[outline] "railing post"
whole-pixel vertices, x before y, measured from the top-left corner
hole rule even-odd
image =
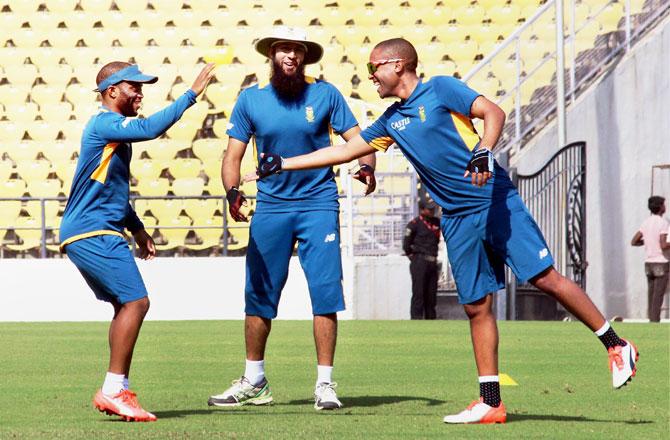
[[[556,28],[556,47],[557,57],[556,61],[557,77],[556,93],[557,107],[558,149],[562,148],[566,143],[566,125],[565,102],[565,71],[563,27],[564,26],[563,13],[563,0],[555,0]]]
[[[514,154],[518,153],[520,149],[521,139],[521,118],[522,120],[521,111],[521,70],[520,38],[517,36],[516,43],[515,53],[516,75],[516,82],[517,80],[516,88],[515,111],[515,131]]]
[[[45,203],[45,199],[41,197],[40,201],[41,211],[41,230],[40,253],[40,257],[45,259],[47,255],[46,252],[46,222]]]
[[[227,225],[228,227],[227,216],[228,211],[227,204],[227,199],[224,194],[223,199],[223,226],[223,250],[222,252],[224,257],[228,255],[228,243],[229,235]]]
[[[630,51],[631,37],[631,9],[630,0],[625,0],[625,23],[626,45],[626,52]]]

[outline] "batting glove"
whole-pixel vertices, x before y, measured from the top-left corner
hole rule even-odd
[[[365,193],[365,195],[372,193],[376,187],[376,179],[374,173],[374,168],[367,164],[365,164],[360,166],[359,170],[355,173],[354,173],[353,177],[361,182],[367,186]],[[369,177],[369,183],[367,182]]]
[[[494,173],[494,160],[492,151],[485,148],[479,147],[473,153],[472,157],[468,163],[466,170],[473,174],[478,173],[487,173],[485,172]]]
[[[284,160],[280,155],[271,153],[269,154],[266,153],[261,156],[258,166],[257,170],[257,174],[260,180],[264,178],[271,175],[281,173]]]
[[[232,218],[237,222],[244,221],[248,221],[247,217],[240,211],[242,206],[246,206],[247,202],[246,198],[242,194],[237,187],[233,187],[227,192],[226,197],[228,204],[228,208]]]

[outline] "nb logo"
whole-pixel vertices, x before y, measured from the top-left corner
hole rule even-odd
[[[543,259],[549,255],[549,253],[547,249],[545,248],[540,251],[539,250],[539,255],[540,259]]]
[[[336,235],[335,233],[331,233],[331,234],[326,235],[324,242],[324,243],[333,242],[335,241]]]

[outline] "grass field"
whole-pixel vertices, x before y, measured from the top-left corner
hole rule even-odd
[[[447,426],[441,422],[444,414],[459,411],[477,396],[478,388],[466,321],[355,321],[341,322],[335,373],[339,395],[345,406],[341,411],[317,413],[313,408],[312,393],[316,374],[310,321],[276,321],[269,341],[266,369],[275,399],[274,406],[234,409],[209,409],[206,404],[208,395],[221,392],[243,371],[243,323],[232,321],[202,321],[194,322],[146,322],[138,343],[131,380],[144,406],[160,417],[157,423],[124,423],[93,410],[90,398],[101,383],[107,363],[106,323],[0,323],[0,438],[342,438],[486,438],[507,439],[531,438],[574,439],[618,438],[667,439],[670,426],[670,325],[617,324],[618,332],[635,341],[641,353],[637,378],[623,390],[612,391],[605,351],[599,341],[578,323],[550,322],[501,322],[501,369],[520,384],[502,389],[508,412],[508,424],[491,426]]]

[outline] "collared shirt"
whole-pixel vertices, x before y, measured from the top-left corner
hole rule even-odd
[[[405,236],[403,242],[403,249],[406,255],[415,254],[420,254],[432,256],[437,256],[438,252],[438,247],[440,239],[440,229],[438,217],[425,217],[420,215],[409,222],[406,227]]]
[[[185,110],[195,103],[197,94],[189,90],[169,106],[145,119],[127,117],[103,107],[89,121],[83,131],[78,162],[60,228],[61,249],[73,241],[97,235],[121,235],[125,227],[133,233],[142,229],[143,225],[129,203],[129,167],[132,155],[132,147],[131,143],[153,139],[161,135],[181,117]]]
[[[332,144],[332,134],[343,133],[357,125],[356,120],[340,92],[330,83],[307,77],[307,82],[303,95],[293,102],[281,99],[271,84],[250,86],[241,93],[235,105],[229,122],[228,135],[246,144],[254,137],[255,141],[254,155],[257,161],[261,153],[272,153],[287,157],[309,153]],[[257,182],[257,212],[287,212],[318,209],[339,210],[337,187],[331,167],[272,175]]]
[[[416,170],[430,195],[443,209],[443,215],[454,216],[470,214],[484,209],[494,201],[503,200],[517,192],[506,171],[495,162],[495,174],[482,188],[472,185],[470,177],[463,177],[467,165],[472,156],[472,151],[479,145],[480,139],[469,116],[472,104],[479,94],[454,77],[437,76],[424,83],[420,81],[408,98],[392,104],[379,119],[361,133],[364,140],[376,149],[384,151],[395,142]]]

